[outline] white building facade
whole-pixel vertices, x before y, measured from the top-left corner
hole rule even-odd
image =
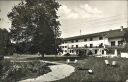
[[[60,46],[62,50],[63,55],[67,53],[74,55],[82,54],[83,55],[88,55],[88,54],[91,50],[91,54],[94,55],[109,55],[107,54],[111,55],[109,54],[116,56],[117,56],[119,49],[122,48],[123,44],[124,46],[124,41],[123,37],[125,28],[124,30],[122,26],[121,29],[111,30],[103,32],[96,33],[84,35],[77,36],[66,38],[63,39],[63,43]],[[106,50],[110,49],[112,50],[111,53],[107,53],[109,52]]]

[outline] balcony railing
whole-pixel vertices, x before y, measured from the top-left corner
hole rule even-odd
[[[75,49],[73,48],[77,49],[81,49],[90,48],[105,48],[102,46],[95,46],[89,47],[91,46],[87,46],[85,47],[68,47],[68,49]]]
[[[124,45],[117,45],[113,46],[109,45],[104,45],[106,46],[91,46],[79,47],[68,47],[68,49],[82,49],[95,48],[124,48]]]
[[[105,45],[105,48],[124,48],[126,46],[124,45],[115,45],[113,46],[109,45]]]

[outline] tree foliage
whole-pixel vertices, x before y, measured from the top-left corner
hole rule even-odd
[[[127,44],[125,44],[123,49],[121,50],[124,52],[128,52],[128,29],[127,27],[124,31],[124,37],[123,35],[124,42]]]
[[[46,53],[51,53],[55,51],[56,51],[56,40],[60,35],[59,26],[60,24],[58,20],[57,22],[58,17],[57,15],[57,11],[60,5],[59,4],[59,3],[54,0],[24,0],[26,1],[22,2],[16,6],[14,6],[12,10],[8,15],[9,19],[12,21],[12,25],[10,31],[10,35],[12,42],[15,42],[16,50],[17,51],[19,51],[23,53],[27,51],[29,51],[33,53],[40,52],[42,54],[48,52]],[[19,49],[21,50],[18,50]]]
[[[124,31],[124,38],[125,42],[127,42],[128,44],[128,29],[127,27]]]
[[[0,29],[0,55],[9,55],[11,50],[10,47],[11,43],[10,45],[9,35],[9,32],[5,29]]]

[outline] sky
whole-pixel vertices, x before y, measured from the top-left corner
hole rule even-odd
[[[81,35],[93,33],[104,31],[112,29],[119,29],[121,25],[122,26],[127,27],[127,18],[128,20],[127,14],[128,10],[127,9],[128,5],[127,4],[127,0],[58,0],[58,1],[61,5],[57,13],[59,17],[60,25],[61,23],[60,29],[62,32],[61,37],[66,38],[64,37],[69,37]],[[0,21],[0,28],[5,28],[9,29],[11,27],[11,23],[7,17],[8,12],[10,12],[13,6],[18,4],[20,2],[18,1],[0,1],[0,7],[1,11],[0,14],[0,18],[2,18],[2,21]]]

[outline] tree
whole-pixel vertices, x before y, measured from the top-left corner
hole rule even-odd
[[[0,56],[1,54],[4,55],[10,55],[11,54],[11,50],[10,46],[11,44],[10,43],[9,36],[9,32],[5,29],[0,29]]]
[[[127,43],[125,44],[123,49],[120,51],[127,52],[128,52],[128,29],[127,27],[124,31],[123,42]]]
[[[124,31],[124,40],[127,44],[128,42],[128,29],[127,27]]]
[[[1,29],[0,27],[0,56],[2,54],[3,55],[7,55],[8,53],[8,47],[7,47],[9,43],[8,31],[5,29]],[[1,13],[1,8],[0,11]],[[1,22],[1,17],[0,20]]]
[[[58,17],[57,15],[57,11],[60,5],[59,4],[59,3],[54,0],[24,0],[26,1],[22,2],[16,6],[14,6],[12,10],[8,15],[9,19],[12,21],[12,25],[10,31],[10,37],[12,42],[14,42],[18,49],[22,49],[20,50],[18,50],[19,51],[25,54],[26,50],[34,53],[40,52],[42,54],[46,53],[49,54],[55,52],[57,50],[56,47],[56,40],[60,35],[59,26],[60,24],[58,20],[57,22]],[[29,45],[26,44],[30,43],[29,44]],[[16,48],[16,52],[17,50]],[[24,48],[25,50],[23,50]]]

